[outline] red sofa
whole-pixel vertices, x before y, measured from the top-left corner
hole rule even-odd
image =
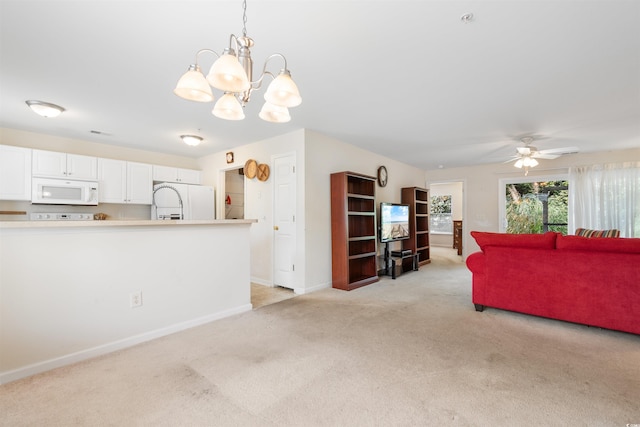
[[[636,334],[640,334],[640,238],[591,238],[576,236],[564,236],[558,233],[532,234],[512,234],[477,232],[473,230],[472,235],[482,250],[468,256],[466,263],[473,275],[473,290],[472,299],[477,311],[483,311],[485,306]]]

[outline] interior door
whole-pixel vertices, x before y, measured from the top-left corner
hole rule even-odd
[[[295,173],[296,161],[295,154],[274,158],[273,166],[274,186],[274,285],[294,289],[295,256],[296,246],[296,177]]]

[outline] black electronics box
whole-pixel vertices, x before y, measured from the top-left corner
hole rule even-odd
[[[401,257],[408,256],[412,255],[412,251],[409,249],[407,250],[395,251],[391,251],[391,256],[396,257]]]

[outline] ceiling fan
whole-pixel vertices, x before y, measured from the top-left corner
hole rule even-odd
[[[517,147],[517,154],[504,163],[515,161],[514,166],[518,168],[525,168],[525,177],[528,173],[529,168],[533,168],[539,164],[536,159],[555,159],[565,154],[571,154],[576,153],[579,151],[578,147],[570,147],[556,148],[544,150],[539,150],[530,144],[535,140],[532,136],[525,136],[520,138],[520,141],[525,145],[522,147]]]

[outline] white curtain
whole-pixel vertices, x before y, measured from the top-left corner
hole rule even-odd
[[[619,229],[622,237],[640,237],[640,162],[627,162],[623,163],[572,167],[569,171],[569,230],[571,234],[579,227],[598,230],[611,229]]]

